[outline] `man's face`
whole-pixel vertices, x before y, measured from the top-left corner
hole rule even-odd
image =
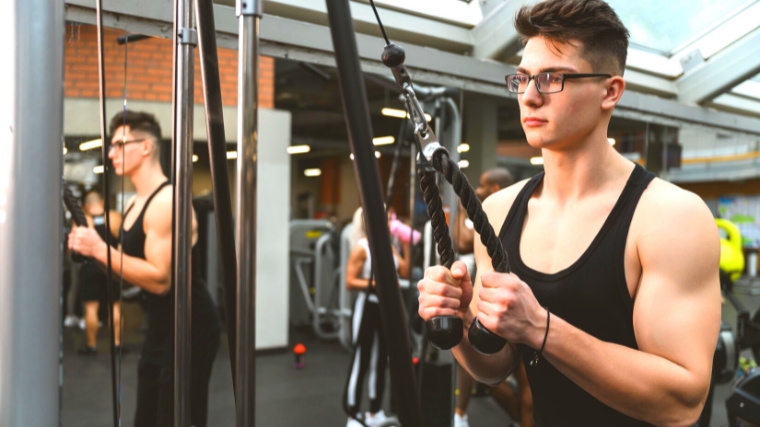
[[[480,177],[478,186],[475,190],[476,196],[482,202],[488,197],[495,192],[499,190],[498,185],[490,183],[486,178],[486,174],[482,174]]]
[[[525,93],[518,95],[518,103],[520,108],[521,122],[529,144],[534,147],[561,150],[575,147],[577,141],[586,137],[601,124],[606,127],[606,123],[601,123],[604,112],[601,106],[602,101],[607,92],[607,79],[602,78],[565,79],[564,88],[561,92],[549,94],[538,93],[534,79],[529,83]],[[611,70],[594,70],[589,62],[581,57],[580,42],[574,42],[578,47],[572,45],[549,41],[541,37],[534,37],[527,42],[517,73],[535,75],[540,73],[551,72],[566,74],[571,73],[605,73]]]
[[[129,126],[120,126],[115,131],[111,141],[109,156],[112,162],[115,172],[118,176],[129,175],[151,156],[153,140],[149,134],[139,131],[134,131],[130,130]]]

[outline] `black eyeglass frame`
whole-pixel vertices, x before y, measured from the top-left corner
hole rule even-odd
[[[534,75],[520,74],[516,74],[505,75],[505,80],[509,93],[522,94],[526,91],[512,91],[510,87],[509,78],[515,76],[528,76],[528,81],[526,85],[526,90],[529,85],[531,80],[535,80],[537,91],[542,94],[552,94],[562,92],[564,89],[564,84],[566,79],[590,78],[597,77],[611,78],[613,75],[602,73],[541,73]],[[537,78],[538,77],[543,75],[558,75],[562,76],[561,87],[558,91],[547,92],[541,91]]]
[[[148,138],[144,138],[140,139],[112,142],[109,146],[109,150],[118,149],[123,150],[126,145],[133,143],[137,143],[145,141]]]

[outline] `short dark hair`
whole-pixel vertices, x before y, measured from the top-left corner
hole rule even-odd
[[[508,187],[514,183],[514,179],[510,172],[504,168],[498,167],[487,170],[483,174],[487,182],[491,185],[496,184],[502,189]]]
[[[582,55],[592,66],[595,72],[605,72],[623,76],[627,56],[629,32],[613,9],[604,0],[546,0],[531,6],[522,6],[515,16],[515,26],[524,45],[530,38],[543,37],[553,42],[570,43],[577,41],[581,42],[580,50]]]
[[[110,124],[109,131],[109,135],[113,135],[116,130],[121,126],[128,126],[130,130],[139,130],[151,134],[158,143],[161,139],[161,128],[154,115],[146,112],[140,112],[127,110],[124,112],[119,112],[112,117]]]

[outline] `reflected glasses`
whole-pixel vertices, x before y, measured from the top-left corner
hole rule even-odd
[[[137,143],[145,141],[145,138],[142,139],[120,141],[118,141],[112,142],[109,148],[109,152],[111,150],[123,150],[124,146],[128,144],[135,143]]]
[[[513,74],[505,76],[507,87],[510,93],[523,94],[526,90],[531,80],[535,80],[536,88],[540,94],[549,94],[561,92],[564,88],[564,81],[568,79],[589,78],[601,77],[608,78],[613,77],[609,74],[592,74],[570,73],[566,74],[558,73],[542,73],[531,76],[526,74]]]

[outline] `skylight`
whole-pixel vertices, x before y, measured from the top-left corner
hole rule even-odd
[[[613,7],[629,30],[631,34],[631,44],[653,50],[668,55],[680,47],[719,25],[723,22],[744,10],[747,6],[759,2],[757,0],[672,0],[665,2],[658,0],[608,0],[609,4]]]

